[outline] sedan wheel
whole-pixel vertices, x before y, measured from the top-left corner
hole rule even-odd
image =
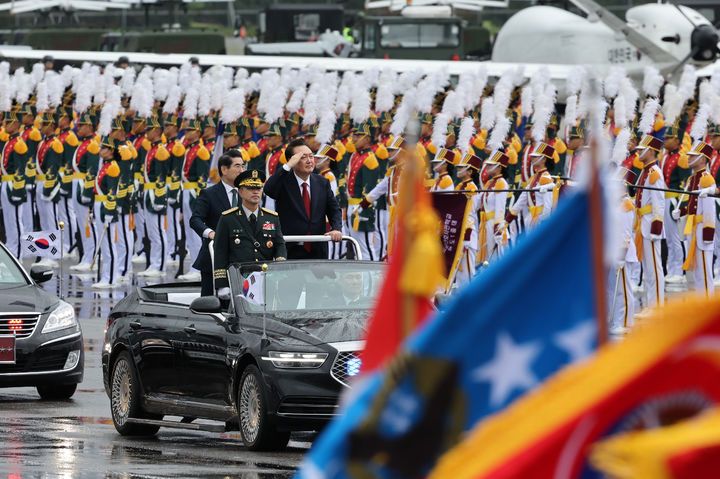
[[[140,405],[140,394],[136,371],[128,353],[124,351],[118,355],[113,368],[110,382],[111,392],[110,396],[112,417],[116,430],[122,435],[153,435],[158,431],[159,426],[130,423],[127,419],[144,417]]]
[[[290,434],[288,431],[278,431],[271,422],[267,413],[267,409],[260,372],[256,366],[250,364],[244,372],[240,384],[238,394],[238,412],[241,432],[243,441],[250,450],[268,450],[284,448],[288,442]]]

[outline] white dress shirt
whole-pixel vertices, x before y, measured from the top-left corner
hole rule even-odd
[[[245,215],[249,222],[250,220],[250,215],[253,214],[255,215],[257,221],[259,210],[259,208],[256,208],[256,209],[252,211],[247,208],[244,204],[242,204],[242,208]]]
[[[293,173],[297,181],[300,192],[301,198],[302,196],[303,188],[302,184],[307,184],[307,189],[309,197],[311,198],[310,183],[309,184],[310,177],[308,177],[306,181],[302,179],[293,171]],[[284,169],[289,172],[293,170],[287,165],[288,164],[283,164],[283,169]]]

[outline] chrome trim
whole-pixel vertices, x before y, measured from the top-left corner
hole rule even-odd
[[[48,371],[26,372],[20,372],[0,373],[0,378],[7,377],[29,376],[40,375],[47,375],[64,373],[72,371],[77,368],[80,364],[79,359],[78,362],[75,366],[71,368],[58,370]]]
[[[29,334],[22,337],[17,337],[15,341],[22,341],[31,338],[35,333],[41,320],[43,313],[41,312],[0,312],[0,320],[9,317],[19,317],[28,319],[35,320],[35,324]]]
[[[46,342],[39,345],[38,348],[43,347],[47,345],[72,339],[82,336],[82,332],[80,331],[75,332],[75,333],[54,339]]]
[[[340,342],[328,343],[328,345],[334,348],[339,352],[351,352],[360,351],[364,350],[366,344],[366,340],[359,340],[355,341],[348,341]]]

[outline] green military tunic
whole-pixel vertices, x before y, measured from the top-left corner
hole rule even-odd
[[[235,207],[223,212],[215,231],[214,246],[214,274],[216,290],[229,286],[226,267],[233,263],[241,263],[278,260],[284,260],[287,256],[286,246],[282,234],[278,214],[265,208],[259,208],[256,226],[253,230],[249,221],[242,207]]]

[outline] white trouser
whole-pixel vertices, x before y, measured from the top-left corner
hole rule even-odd
[[[485,225],[485,234],[486,254],[485,261],[489,263],[495,261],[504,254],[505,245],[497,243],[494,229],[495,225],[494,220],[486,220]]]
[[[149,269],[155,269],[164,272],[165,270],[166,259],[168,252],[165,224],[165,215],[157,214],[146,209],[144,212],[145,220],[145,227],[150,245],[150,262]],[[149,195],[149,192],[145,192],[145,195]]]
[[[640,262],[626,262],[626,268],[628,271],[631,284],[637,286],[640,284],[641,276],[641,271],[642,271]]]
[[[666,235],[666,239],[668,252],[667,257],[667,271],[668,275],[676,275],[683,276],[683,271],[682,266],[684,259],[682,242],[678,228],[678,222],[671,217],[671,199],[665,199],[664,228]]]
[[[180,208],[173,208],[168,205],[167,212],[167,218],[169,242],[168,252],[167,257],[179,261],[180,257],[181,256],[173,257],[174,253],[179,252],[178,247],[181,241],[182,235],[182,228],[183,226],[180,218],[183,216]]]
[[[713,271],[712,266],[713,256],[713,252],[697,249],[695,255],[694,281],[696,291],[700,292],[704,292],[707,297],[714,296]]]
[[[190,203],[191,196],[188,191],[184,191],[182,197],[182,220],[185,231],[186,245],[191,264],[197,259],[202,243],[202,238],[190,227],[190,221],[192,214],[192,210]],[[190,265],[189,272],[191,273],[200,272],[191,266]],[[213,228],[217,225],[211,225]]]
[[[462,256],[461,256],[455,277],[455,283],[460,287],[461,287],[469,283],[472,279],[476,270],[476,263],[478,251],[474,248],[464,248]]]
[[[39,181],[37,184],[37,189],[38,193],[36,197],[38,217],[39,216],[40,230],[45,231],[58,229],[58,204],[50,200],[43,198],[42,193],[44,186],[44,181]]]
[[[24,212],[27,207],[27,202],[17,205],[11,204],[8,194],[12,187],[12,182],[2,182],[2,186],[0,189],[0,204],[2,205],[6,240],[6,245],[9,251],[18,258],[20,258],[20,244],[19,237],[27,232],[23,224]]]
[[[118,223],[116,224],[118,229],[118,241],[116,246],[118,267],[117,271],[120,276],[126,276],[131,269],[131,259],[133,251],[133,234],[130,230],[129,217],[129,213],[123,213],[118,215]]]
[[[135,234],[134,243],[134,250],[135,254],[139,254],[144,247],[144,239],[146,236],[146,221],[144,203],[144,193],[139,196],[137,203],[137,211],[134,215]]]
[[[77,201],[78,196],[84,182],[75,178],[72,183],[73,185],[73,192],[72,196],[80,234],[81,241],[83,249],[83,254],[80,263],[91,263],[95,253],[95,249],[98,238],[98,232],[93,221],[90,218],[90,207],[82,204]]]
[[[646,307],[651,307],[662,306],[665,304],[664,297],[664,277],[661,263],[660,246],[660,240],[651,241],[643,237],[642,266],[643,264],[643,281],[645,285]]]
[[[110,223],[106,226],[101,219],[101,210],[102,202],[94,202],[94,208],[95,228],[99,235],[99,259],[100,263],[99,272],[99,282],[112,284],[117,281],[118,273],[118,257],[116,249],[115,237],[117,232],[118,222]]]
[[[63,236],[63,244],[64,252],[67,253],[76,241],[77,225],[78,224],[76,214],[74,207],[74,203],[71,197],[60,196],[57,206],[57,216],[58,222],[62,221],[64,224],[64,228],[61,233]]]
[[[376,251],[377,253],[376,258],[379,260],[383,258],[387,255],[388,227],[389,227],[389,211],[386,209],[376,209],[376,218],[375,222],[377,245]]]
[[[716,259],[714,267],[714,271],[716,272],[720,271],[720,227],[716,222],[716,226],[714,236],[714,255]],[[713,275],[717,278],[717,273]],[[720,206],[716,206],[716,208],[720,208]]]
[[[29,232],[34,231],[34,219],[36,211],[36,204],[34,203],[35,197],[35,185],[30,185],[26,185],[27,197],[26,204],[28,205],[22,209],[23,213],[22,223],[26,231]]]
[[[613,268],[609,271],[608,284],[608,292],[611,318],[609,328],[620,327],[630,327],[634,325],[635,299],[631,290],[629,273],[626,265],[621,269]]]
[[[377,240],[375,232],[367,232],[357,231],[352,228],[353,217],[352,213],[360,207],[357,205],[350,205],[348,208],[347,221],[346,219],[347,225],[348,235],[355,239],[359,243],[363,261],[364,260],[371,261],[375,261],[379,259],[377,256],[376,245]]]

